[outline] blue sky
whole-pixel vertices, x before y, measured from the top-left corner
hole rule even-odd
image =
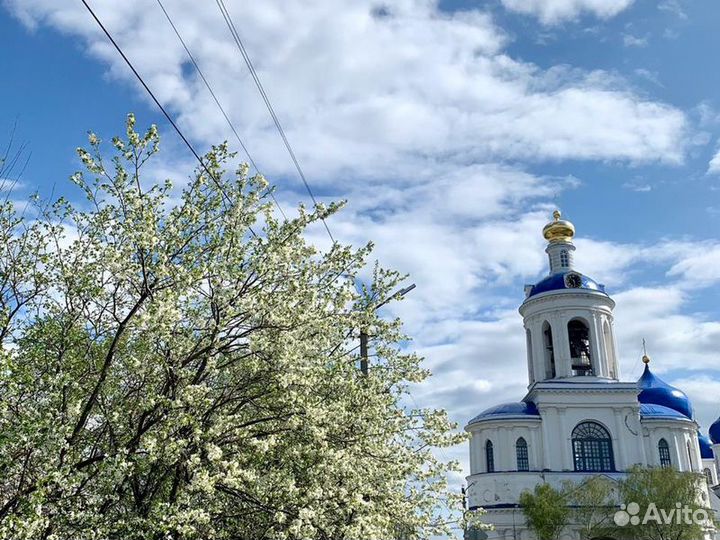
[[[716,291],[720,281],[719,196],[720,160],[711,168],[720,137],[720,73],[714,64],[720,4],[712,0],[489,0],[484,2],[409,0],[382,3],[345,0],[271,0],[259,3],[228,2],[266,88],[318,196],[349,199],[348,209],[328,223],[339,240],[357,245],[374,239],[381,262],[410,273],[418,287],[394,312],[404,318],[415,345],[437,375],[416,392],[418,403],[446,407],[460,424],[487,406],[521,398],[525,388],[524,334],[517,311],[524,283],[538,281],[547,270],[540,231],[557,205],[578,229],[578,268],[604,283],[617,302],[616,329],[624,379],[638,378],[641,338],[647,339],[655,369],[690,393],[704,427],[720,413],[720,316]],[[79,167],[74,152],[90,128],[106,139],[122,131],[125,113],[135,111],[140,126],[158,122],[163,134],[163,154],[153,174],[183,182],[194,163],[96,28],[80,3],[73,0],[4,0],[0,16],[5,84],[0,85],[0,144],[16,119],[18,141],[27,141],[33,155],[14,199],[22,201],[32,192],[78,197],[66,178]],[[281,203],[288,209],[308,199],[212,2],[199,8],[192,0],[166,0],[167,7],[263,171],[277,185]],[[231,136],[154,2],[136,0],[120,3],[95,3],[100,15],[199,150]],[[321,246],[326,241],[320,229],[310,233]],[[453,453],[464,460],[465,448]]]
[[[720,71],[711,68],[707,59],[720,45],[720,35],[712,30],[720,14],[720,5],[711,1],[666,2],[663,10],[654,2],[640,0],[607,21],[584,12],[578,20],[564,21],[558,26],[541,24],[537,19],[505,10],[499,2],[447,1],[439,5],[446,11],[484,9],[511,38],[505,52],[546,69],[559,66],[606,71],[624,78],[637,93],[672,105],[686,112],[699,128],[695,135],[705,144],[695,143],[689,148],[683,165],[631,164],[610,161],[556,160],[525,164],[526,169],[540,175],[573,176],[583,180],[582,188],[562,192],[555,198],[560,206],[586,217],[585,233],[619,241],[627,240],[626,230],[632,226],[635,240],[648,241],[671,235],[710,237],[720,218],[720,202],[716,196],[717,178],[705,175],[720,131],[717,119],[704,126],[702,114],[718,115]],[[33,155],[25,178],[44,193],[53,182],[61,193],[69,185],[65,179],[75,169],[74,148],[83,143],[88,128],[107,135],[121,131],[124,114],[132,109],[144,123],[156,122],[165,127],[164,119],[132,82],[114,80],[108,76],[106,66],[87,55],[82,41],[50,26],[30,30],[14,18],[12,4],[0,13],[0,27],[4,42],[3,64],[11,83],[0,86],[0,97],[4,105],[0,114],[0,129],[8,131],[17,119],[19,140],[29,142]],[[607,225],[608,212],[614,213],[612,226]],[[638,44],[626,44],[626,39],[638,39]],[[638,205],[653,213],[638,212]],[[661,215],[665,227],[656,226]],[[164,129],[169,139],[175,135]]]

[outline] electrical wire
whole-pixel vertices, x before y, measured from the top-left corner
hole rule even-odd
[[[160,102],[118,44],[87,2],[86,0],[80,0],[84,5],[93,18],[123,59],[157,106],[185,144],[217,187],[226,200],[232,205],[232,202],[219,181],[211,172],[195,149]],[[250,232],[257,237],[257,235],[250,226],[249,228]]]
[[[258,173],[261,174],[260,170],[240,136],[237,130],[219,100],[196,60],[173,21],[161,0],[156,0],[177,37],[194,67],[222,114],[225,120],[248,159],[249,162]],[[271,190],[269,193],[276,206],[283,217],[287,222],[287,217]]]
[[[313,193],[297,158],[277,116],[250,58],[223,0],[216,0],[216,3],[231,34],[240,52],[260,94],[283,141],[286,148],[303,183],[313,203],[317,207],[317,201]],[[321,218],[328,235],[334,244],[335,240],[325,219]]]

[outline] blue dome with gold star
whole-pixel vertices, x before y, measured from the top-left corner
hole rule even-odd
[[[649,358],[644,356],[645,369],[637,384],[639,391],[638,399],[641,404],[651,404],[663,406],[676,411],[691,419],[693,418],[693,410],[691,402],[687,395],[677,388],[670,385],[652,373],[649,367]]]

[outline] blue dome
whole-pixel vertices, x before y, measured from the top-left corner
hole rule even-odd
[[[662,405],[641,403],[640,408],[640,412],[641,418],[658,418],[688,420],[688,417],[681,413],[671,408]]]
[[[716,444],[720,442],[720,417],[709,427],[709,435],[712,442]]]
[[[539,413],[534,403],[530,402],[510,402],[498,405],[485,410],[471,420],[470,420],[469,424],[485,420],[501,417],[534,416],[539,418]]]
[[[681,413],[688,418],[692,420],[693,414],[692,405],[686,394],[680,390],[668,384],[651,372],[647,363],[643,374],[637,383],[639,391],[638,399],[641,404],[652,404],[667,407]]]
[[[565,276],[569,273],[580,275],[581,279],[581,285],[577,289],[586,290],[591,290],[605,293],[605,285],[599,284],[592,279],[575,271],[567,271],[553,274],[545,278],[533,286],[528,296],[528,298],[541,293],[555,290],[574,289],[570,287],[566,287]]]
[[[698,437],[701,456],[704,459],[714,459],[714,454],[712,448],[712,444],[709,438],[698,431]]]

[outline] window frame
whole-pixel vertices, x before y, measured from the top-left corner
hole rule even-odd
[[[488,439],[485,444],[485,456],[486,472],[490,473],[495,472],[494,451],[494,446],[491,440]]]
[[[569,255],[568,251],[564,249],[560,251],[559,256],[560,262],[560,266],[564,268],[568,268],[569,266]]]
[[[661,438],[658,442],[658,450],[660,465],[661,467],[666,468],[672,467],[672,462],[669,445],[665,438]]]
[[[571,440],[574,468],[575,472],[616,472],[613,449],[612,438],[608,429],[598,422],[591,420],[586,420],[576,425],[571,434]]]
[[[529,457],[528,446],[527,442],[524,437],[519,437],[516,441],[515,445],[516,453],[516,463],[517,471],[522,472],[526,472],[530,470],[529,463]]]

